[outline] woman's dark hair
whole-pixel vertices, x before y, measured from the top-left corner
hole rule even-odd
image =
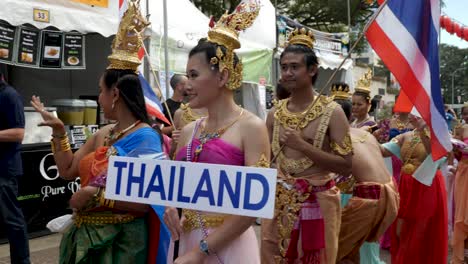
[[[197,45],[191,50],[189,54],[189,58],[196,54],[200,53],[204,53],[205,54],[206,62],[208,63],[215,69],[219,71],[219,62],[216,64],[211,64],[210,63],[211,58],[216,57],[216,52],[219,47],[223,53],[224,54],[226,54],[227,50],[223,45],[219,45],[215,43],[210,42],[205,38],[201,38],[203,39],[200,39]],[[238,65],[239,59],[236,53],[234,53],[234,67]]]
[[[278,81],[276,88],[276,97],[278,100],[282,100],[287,98],[291,96],[290,95],[291,93],[279,82]]]
[[[352,105],[350,101],[348,100],[340,99],[336,99],[338,100],[333,100],[337,103],[340,104],[348,120],[352,119],[351,118],[352,112]]]
[[[103,76],[103,80],[106,86],[109,90],[115,87],[120,90],[120,95],[123,99],[125,104],[132,113],[134,117],[143,122],[148,124],[150,123],[146,109],[143,92],[140,81],[138,77],[133,70],[120,70],[110,69],[105,71]]]
[[[359,91],[355,91],[353,95],[355,95],[363,97],[365,101],[369,104],[371,103],[371,99],[370,94],[363,92]]]
[[[280,57],[280,62],[285,54],[288,53],[303,54],[304,56],[304,62],[306,65],[307,69],[310,69],[310,67],[314,66],[318,67],[319,63],[318,64],[318,59],[313,49],[306,46],[305,45],[293,44],[294,45],[289,45],[285,48]],[[312,84],[316,84],[315,83],[318,77],[318,70],[315,75],[312,78]]]

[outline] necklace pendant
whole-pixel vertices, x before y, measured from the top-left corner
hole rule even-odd
[[[201,144],[197,146],[195,150],[195,154],[197,155],[201,153],[203,149],[203,144]]]

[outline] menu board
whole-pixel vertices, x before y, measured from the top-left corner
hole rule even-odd
[[[60,68],[62,65],[62,56],[63,38],[63,34],[59,32],[55,31],[42,31],[42,42],[41,49],[40,66],[46,68]]]
[[[63,60],[63,68],[84,68],[84,48],[83,50],[85,39],[84,35],[79,34],[64,34]]]
[[[38,56],[40,37],[40,31],[35,29],[29,28],[20,27],[18,36],[17,57],[16,62],[21,65],[30,66],[37,66],[38,62]]]
[[[14,49],[16,31],[16,27],[10,25],[5,23],[0,23],[0,62],[12,62]]]

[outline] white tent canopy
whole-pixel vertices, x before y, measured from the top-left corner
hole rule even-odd
[[[31,24],[37,28],[42,29],[51,26],[55,27],[63,31],[77,31],[85,34],[95,32],[107,37],[116,33],[118,27],[119,17],[118,0],[110,0],[107,8],[89,5],[68,0],[1,0],[0,19],[4,20],[13,25]],[[34,9],[40,9],[49,11],[50,23],[40,22],[34,21],[33,16]]]
[[[196,46],[199,39],[206,37],[209,29],[209,18],[200,11],[188,0],[172,0],[167,2],[167,14],[169,14],[167,19],[168,35],[169,71],[176,72],[184,72],[188,58],[188,54],[191,49]],[[251,27],[240,35],[241,47],[237,52],[242,59],[244,66],[244,81],[256,82],[263,77],[268,81],[271,80],[271,63],[273,51],[275,44],[275,18],[274,9],[269,0],[262,0],[260,12],[259,16]],[[164,70],[164,48],[163,39],[164,31],[163,0],[152,0],[149,4],[149,8],[152,36],[150,52],[152,58],[151,63],[159,70]]]

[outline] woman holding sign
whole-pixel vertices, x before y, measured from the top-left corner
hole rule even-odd
[[[208,39],[203,39],[191,50],[187,66],[188,84],[187,91],[190,101],[190,106],[194,108],[205,107],[208,111],[208,117],[200,119],[184,127],[181,133],[177,150],[177,160],[217,164],[244,166],[256,166],[269,167],[269,155],[270,151],[267,130],[263,121],[235,104],[233,97],[233,91],[241,86],[242,76],[242,65],[234,51],[240,47],[237,30],[241,30],[250,26],[258,14],[258,6],[254,4],[243,4],[237,7],[235,13],[223,15],[214,27],[208,33]],[[179,256],[174,263],[260,263],[258,243],[255,234],[251,225],[255,222],[255,218],[195,211],[184,209],[180,220],[175,208],[167,208],[164,216],[164,220],[170,229],[173,239],[180,240]]]
[[[116,120],[115,124],[104,127],[88,139],[86,143],[77,151],[73,153],[62,121],[44,109],[44,105],[37,96],[33,96],[31,104],[42,116],[44,120],[41,125],[53,128],[51,144],[58,170],[62,178],[70,180],[80,177],[81,189],[72,195],[70,205],[74,211],[74,224],[65,231],[60,246],[60,263],[147,263],[149,243],[148,238],[149,228],[147,217],[150,207],[146,205],[105,199],[105,192],[108,161],[110,156],[131,156],[134,151],[157,153],[162,152],[161,137],[148,125],[149,121],[140,80],[136,73],[139,62],[137,53],[142,41],[136,37],[126,41],[126,27],[136,28],[146,21],[136,21],[135,17],[141,17],[138,7],[134,2],[129,2],[129,7],[122,20],[131,24],[121,23],[113,47],[113,54],[109,57],[110,65],[101,78],[99,84],[99,103],[107,119]]]

